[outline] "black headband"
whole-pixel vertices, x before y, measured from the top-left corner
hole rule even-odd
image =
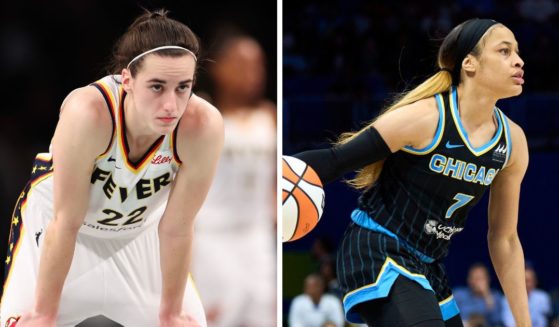
[[[497,21],[490,19],[478,19],[477,18],[465,22],[456,40],[456,60],[452,74],[453,84],[456,85],[460,82],[460,73],[462,61],[475,47],[481,38],[491,26],[499,23]]]

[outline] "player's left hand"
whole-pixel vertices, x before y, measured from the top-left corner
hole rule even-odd
[[[182,314],[178,316],[161,316],[160,314],[160,327],[201,327],[200,325],[192,316],[184,314]]]

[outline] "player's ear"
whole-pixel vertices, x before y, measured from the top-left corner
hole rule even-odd
[[[121,73],[121,78],[123,87],[126,92],[129,93],[132,91],[132,78],[130,70],[126,68],[124,68]]]
[[[466,73],[475,73],[477,66],[478,61],[477,60],[474,56],[469,54],[469,55],[466,56],[462,62],[462,67]]]

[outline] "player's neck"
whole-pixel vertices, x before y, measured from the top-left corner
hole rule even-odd
[[[462,122],[472,126],[479,126],[493,121],[493,114],[497,99],[494,95],[481,88],[471,85],[460,84],[457,89],[457,96],[460,118]]]

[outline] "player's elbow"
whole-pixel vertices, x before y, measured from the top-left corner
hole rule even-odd
[[[54,218],[49,227],[56,230],[60,233],[63,233],[69,235],[77,235],[80,229],[83,224],[84,218],[72,218],[66,217],[63,215],[59,214],[54,216]]]
[[[160,222],[158,228],[158,232],[161,237],[177,237],[192,238],[194,234],[194,225],[193,221],[186,219],[169,219],[168,217],[164,217]]]
[[[519,241],[518,233],[517,233],[516,229],[512,230],[507,230],[491,229],[490,227],[487,237],[489,246],[510,245],[514,244]]]

